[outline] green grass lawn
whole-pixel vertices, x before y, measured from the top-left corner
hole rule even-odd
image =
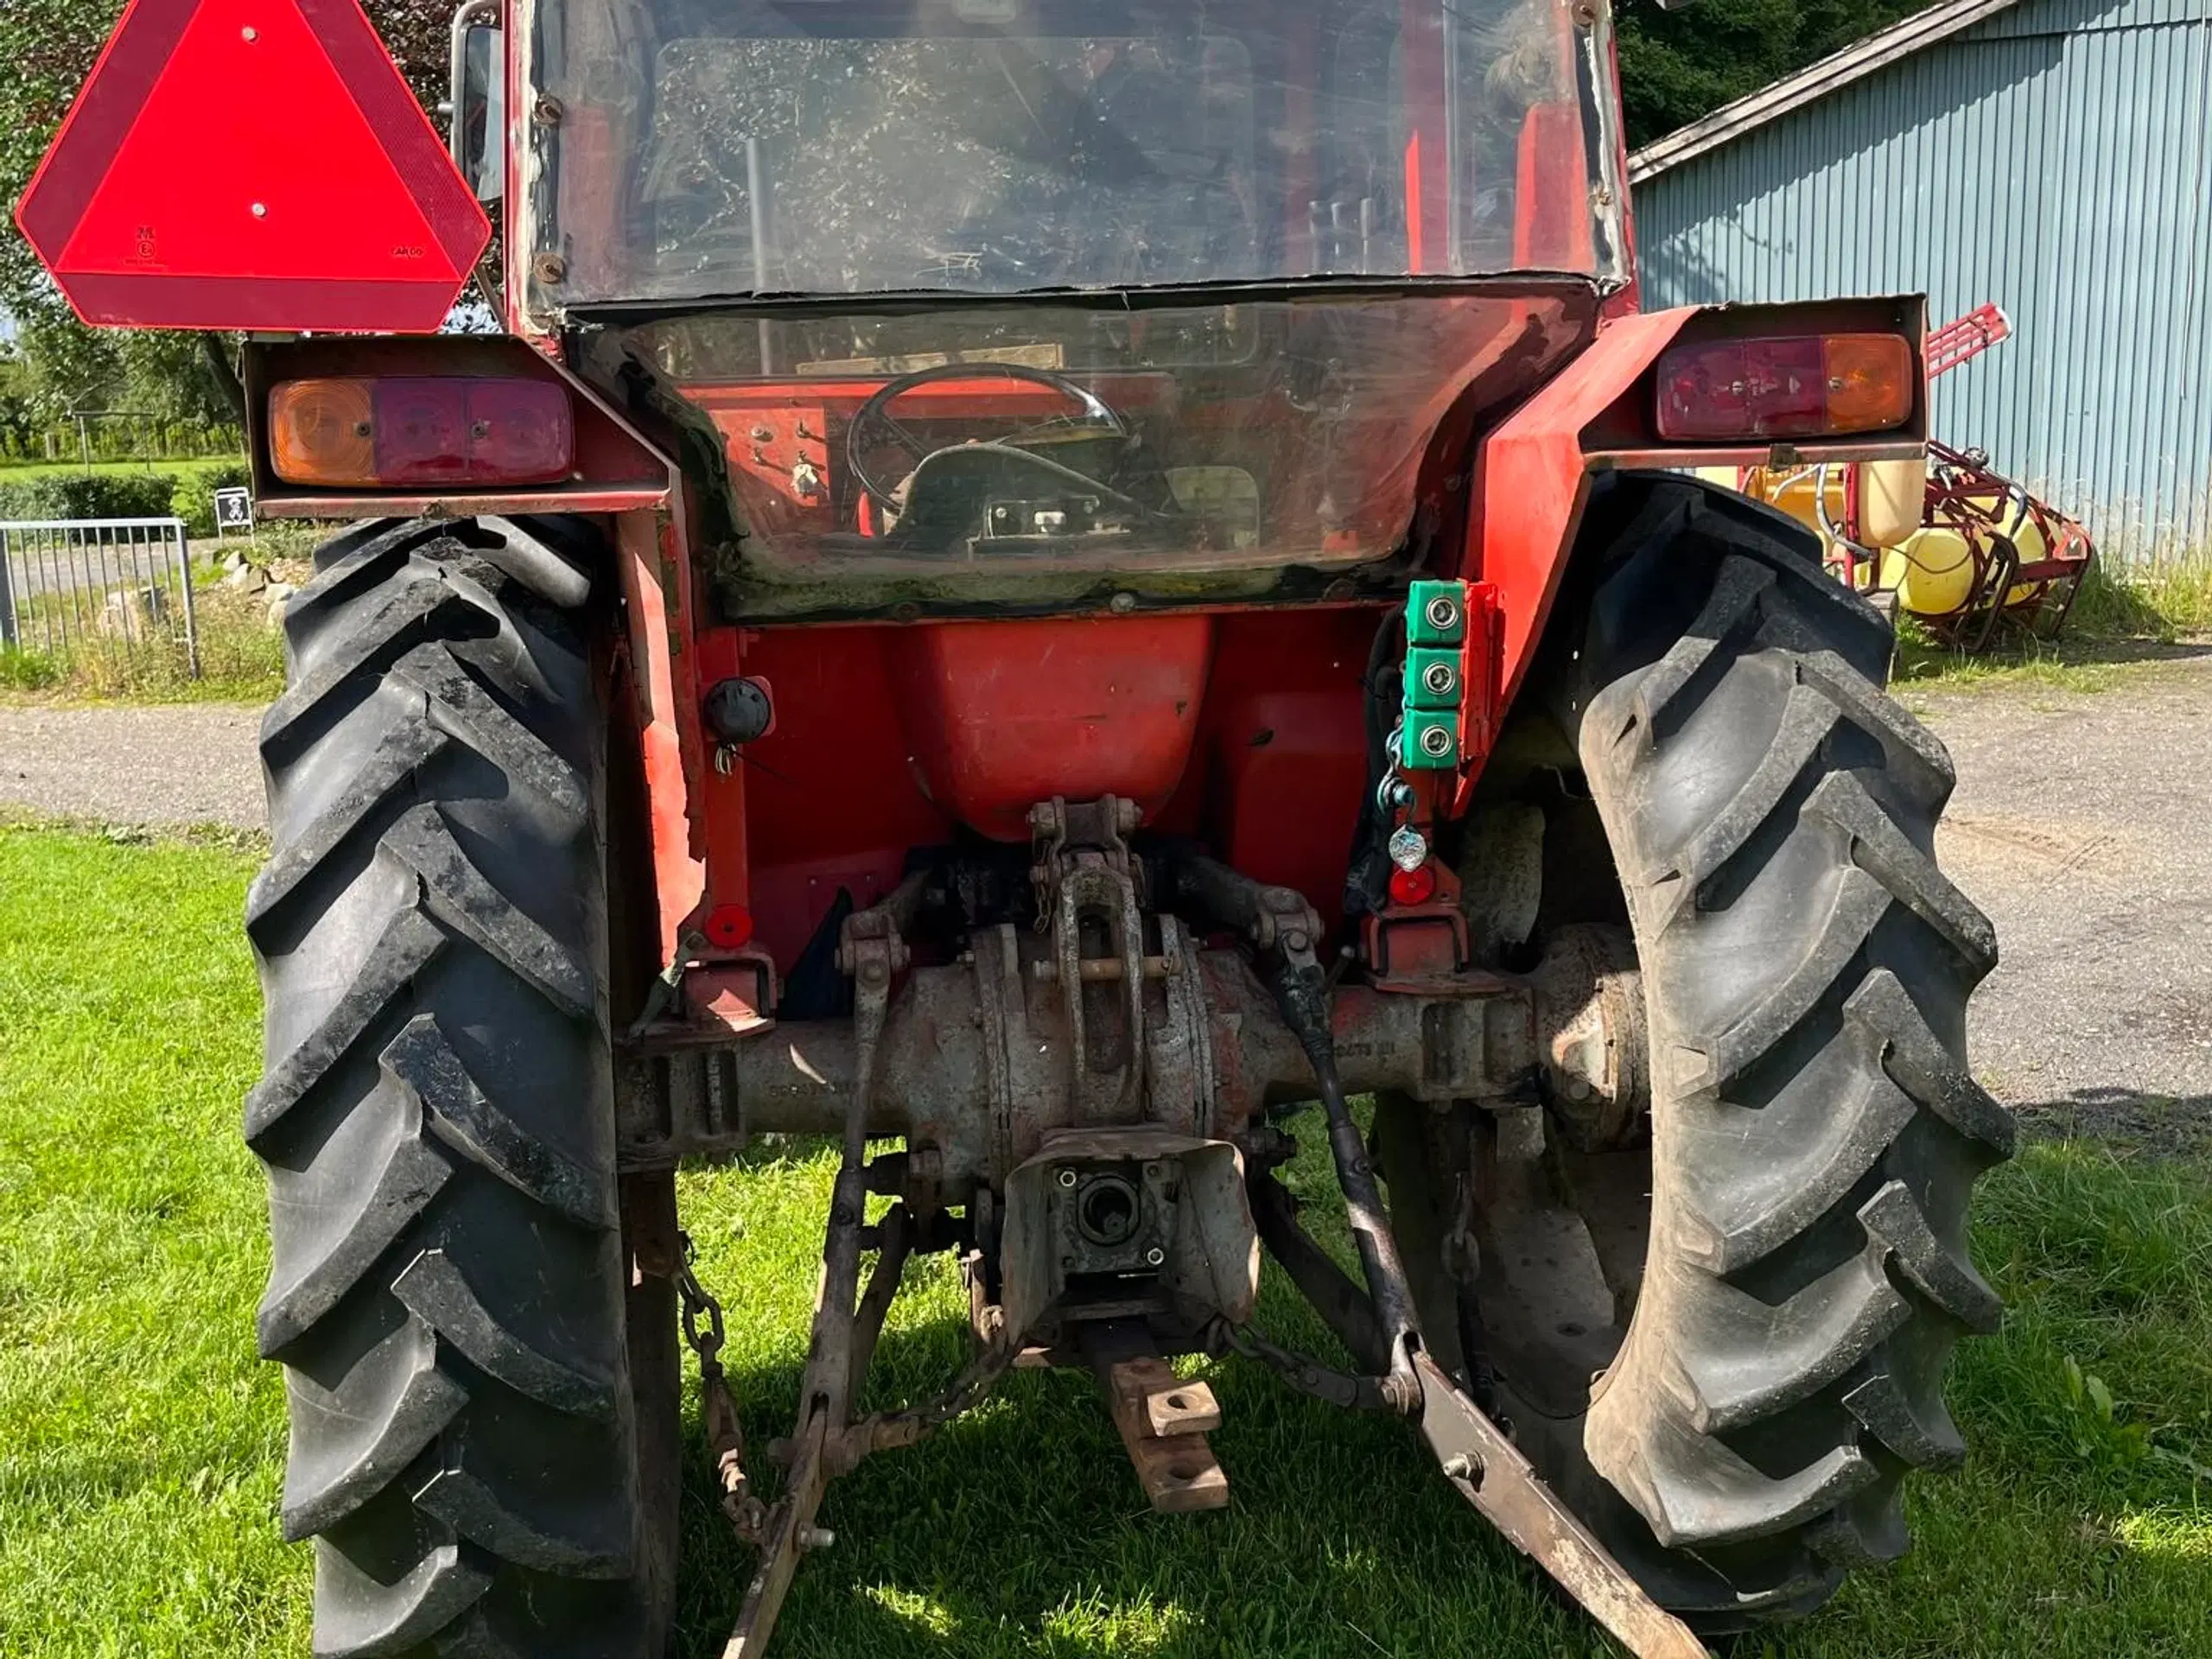
[[[281,1376],[253,1357],[251,1321],[265,1268],[259,1173],[237,1137],[240,1098],[257,1071],[257,992],[238,923],[251,858],[218,845],[143,844],[22,827],[0,830],[0,1653],[18,1659],[306,1654],[309,1558],[276,1535],[284,1437]],[[1611,1651],[1450,1494],[1402,1427],[1340,1416],[1232,1362],[1209,1370],[1228,1419],[1214,1441],[1233,1482],[1230,1511],[1180,1520],[1148,1514],[1088,1380],[1020,1373],[984,1409],[917,1451],[880,1458],[833,1489],[823,1518],[838,1539],[801,1572],[775,1650],[788,1659],[1036,1655],[1559,1659]],[[2013,1306],[2005,1335],[1968,1350],[1952,1392],[1974,1453],[1964,1474],[1916,1488],[1915,1554],[1854,1581],[1826,1613],[1783,1635],[1739,1644],[1745,1656],[2101,1659],[2212,1652],[2212,1168],[2072,1141],[2037,1145],[1984,1185],[1977,1253]],[[702,1277],[732,1307],[732,1368],[756,1447],[785,1429],[793,1400],[832,1162],[810,1148],[784,1149],[735,1172],[687,1177],[684,1202]],[[745,1571],[696,1462],[687,1497],[683,1653],[719,1654]],[[902,1305],[882,1348],[878,1396],[935,1391],[962,1356],[958,1296],[943,1269]],[[1312,1330],[1281,1284],[1269,1284],[1262,1321],[1299,1341]]]
[[[1973,654],[1945,645],[1909,615],[1900,622],[1894,678],[1901,689],[1928,685],[1982,687],[2019,685],[2075,691],[2102,691],[2119,683],[2128,665],[2212,653],[2212,553],[2198,549],[2168,559],[2118,569],[2102,561],[2093,568],[2057,640],[2048,641],[2007,628],[2000,631],[1986,651]]]
[[[29,482],[39,477],[79,474],[88,471],[97,474],[138,474],[172,473],[182,477],[244,465],[244,455],[162,460],[94,461],[89,469],[80,461],[72,458],[51,462],[0,462],[0,486]]]

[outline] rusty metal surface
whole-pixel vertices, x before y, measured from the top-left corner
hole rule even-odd
[[[1077,1122],[1061,986],[1033,978],[1027,965],[1049,951],[1049,942],[1007,925],[979,932],[969,963],[912,969],[887,1007],[865,1128],[870,1136],[901,1135],[942,1151],[949,1179],[997,1179],[1033,1153],[1046,1133]],[[623,1054],[618,1075],[618,1114],[624,1167],[664,1166],[683,1157],[734,1157],[751,1133],[838,1134],[858,1071],[856,1036],[849,1021],[792,1021],[721,1046],[699,1046],[689,1023],[664,1047],[657,1032]],[[1144,980],[1143,1104],[1121,1121],[1152,1121],[1202,1138],[1230,1138],[1266,1108],[1318,1099],[1319,1092],[1308,1057],[1243,959],[1233,950],[1198,950],[1185,929],[1173,927],[1171,959],[1184,964],[1176,974]],[[1329,1014],[1339,1075],[1349,1095],[1393,1090],[1427,1102],[1531,1098],[1538,1058],[1532,994],[1527,982],[1479,976],[1461,994],[1412,998],[1346,985],[1332,994]]]
[[[1240,1323],[1249,1318],[1258,1291],[1260,1242],[1246,1198],[1243,1158],[1233,1144],[1195,1139],[1161,1126],[1065,1130],[1046,1137],[1036,1154],[1005,1180],[1006,1220],[1000,1254],[1006,1326],[1022,1340],[1055,1344],[1067,1325],[1144,1313],[1170,1328],[1196,1331],[1217,1317]],[[1084,1236],[1078,1217],[1084,1194],[1094,1184],[1117,1182],[1136,1211],[1127,1241],[1106,1247]],[[1111,1278],[1110,1291],[1084,1285]]]
[[[1640,1659],[1711,1659],[1707,1650],[1685,1624],[1659,1607],[1541,1480],[1513,1443],[1461,1393],[1431,1358],[1422,1353],[1414,1359],[1422,1389],[1421,1431],[1454,1486],[1517,1548],[1543,1567],[1567,1593]]]
[[[1297,1222],[1294,1196],[1270,1175],[1255,1170],[1249,1184],[1251,1207],[1262,1241],[1357,1364],[1369,1372],[1380,1372],[1388,1364],[1389,1347],[1369,1295]]]
[[[789,1451],[785,1489],[762,1517],[746,1493],[734,1411],[720,1413],[709,1427],[721,1444],[718,1468],[740,1535],[760,1542],[760,1560],[725,1652],[726,1659],[756,1659],[764,1652],[802,1553],[832,1541],[814,1522],[828,1481],[883,1446],[909,1444],[971,1404],[1004,1368],[1006,1345],[986,1350],[948,1395],[926,1408],[850,1422],[851,1408],[909,1255],[934,1217],[939,1160],[906,1155],[898,1162],[897,1180],[910,1194],[926,1195],[932,1212],[918,1216],[902,1203],[874,1230],[866,1226],[866,1202],[871,1189],[891,1184],[889,1170],[869,1172],[866,1109],[895,982],[910,961],[902,934],[920,887],[918,876],[903,884],[883,905],[850,916],[841,932],[838,963],[855,984],[853,1083],[844,1103],[842,1155],[833,1192],[806,1365],[801,1381],[802,1426]],[[692,1332],[709,1381],[717,1373],[718,1331],[702,1338]],[[878,1259],[865,1291],[860,1288],[861,1256],[872,1245]]]
[[[871,1363],[874,1352],[914,1244],[915,1226],[912,1210],[904,1203],[895,1205],[876,1228],[878,1255],[855,1313],[849,1365],[852,1393],[857,1395]]]
[[[1452,1177],[1465,1166],[1464,1154],[1454,1162],[1455,1138],[1463,1154],[1465,1139],[1455,1135],[1454,1112],[1388,1092],[1376,1096],[1369,1137],[1388,1190],[1390,1221],[1412,1291],[1426,1351],[1450,1374],[1465,1379],[1469,1374],[1462,1336],[1459,1271],[1466,1263],[1465,1253],[1453,1236],[1460,1182]]]
[[[1420,1341],[1412,1294],[1362,1132],[1352,1118],[1338,1066],[1331,1010],[1332,982],[1315,957],[1311,936],[1301,927],[1282,931],[1275,945],[1263,955],[1283,1021],[1294,1033],[1308,1058],[1322,1100],[1332,1160],[1344,1200],[1345,1224],[1360,1261],[1363,1280],[1387,1350],[1387,1367],[1376,1382],[1390,1408],[1408,1415],[1418,1407],[1418,1385],[1410,1364]]]
[[[679,1252],[674,1281],[681,1303],[681,1329],[686,1344],[695,1355],[700,1376],[702,1427],[723,1497],[722,1509],[742,1538],[758,1539],[765,1516],[760,1502],[752,1492],[746,1466],[746,1449],[738,1410],[719,1356],[727,1341],[724,1313],[719,1302],[705,1290],[690,1268],[691,1241],[679,1233]]]
[[[1530,1102],[1550,1088],[1616,1116],[1637,1108],[1640,1072],[1618,1047],[1638,1034],[1618,1008],[1617,941],[1598,938],[1531,980],[1441,971],[1433,996],[1339,988],[1316,957],[1319,925],[1302,898],[1198,861],[1198,919],[1242,931],[1253,955],[1201,951],[1179,920],[1144,911],[1145,874],[1122,845],[1125,814],[1110,800],[1082,810],[1052,802],[1035,817],[1039,928],[978,927],[960,962],[916,968],[903,940],[918,878],[843,925],[838,961],[855,985],[851,1020],[760,1029],[719,1051],[676,1045],[630,1057],[632,1077],[661,1067],[655,1127],[669,1135],[680,1115],[740,1138],[752,1128],[842,1127],[844,1152],[832,1199],[796,1440],[784,1445],[785,1491],[765,1513],[751,1494],[726,1390],[709,1389],[709,1429],[731,1516],[762,1551],[725,1658],[759,1659],[799,1559],[830,1540],[814,1521],[826,1484],[876,1451],[910,1445],[972,1405],[1015,1363],[1088,1363],[1108,1385],[1109,1406],[1149,1502],[1166,1511],[1224,1504],[1229,1484],[1204,1435],[1220,1421],[1217,1402],[1176,1382],[1161,1353],[1230,1348],[1280,1370],[1296,1388],[1344,1406],[1415,1418],[1447,1475],[1479,1510],[1643,1659],[1692,1659],[1705,1650],[1594,1541],[1472,1396],[1432,1357],[1421,1321],[1471,1340],[1466,1389],[1487,1389],[1483,1334],[1457,1289],[1478,1272],[1468,1215],[1485,1172],[1493,1200],[1521,1166],[1496,1156],[1497,1123],[1467,1101]],[[959,1248],[978,1349],[967,1370],[934,1402],[854,1422],[851,1409],[912,1252]],[[1347,1087],[1382,1091],[1401,1164],[1433,1159],[1487,1123],[1492,1154],[1436,1214],[1403,1217],[1422,1272],[1409,1274],[1363,1135],[1347,1109]],[[1295,1149],[1262,1115],[1270,1102],[1320,1097],[1363,1285],[1344,1273],[1298,1224],[1291,1196],[1268,1174]],[[1263,1238],[1357,1359],[1363,1373],[1344,1375],[1273,1344],[1251,1328]],[[718,1334],[699,1324],[712,1301],[686,1287],[687,1327],[710,1385],[719,1382]],[[903,1134],[907,1148],[867,1161],[869,1135]],[[880,1224],[865,1224],[870,1192],[899,1198]],[[697,1072],[679,1108],[667,1079],[686,1066]]]
[[[723,1659],[763,1659],[799,1558],[807,1548],[828,1541],[814,1523],[829,1478],[824,1459],[829,1435],[829,1413],[819,1407],[810,1415],[797,1441],[785,1492],[769,1514],[760,1541],[760,1555],[747,1587],[733,1633],[723,1649]]]
[[[1158,1357],[1140,1353],[1126,1358],[1111,1358],[1111,1349],[1102,1345],[1090,1350],[1091,1363],[1104,1388],[1108,1407],[1150,1506],[1158,1513],[1191,1513],[1227,1507],[1230,1496],[1229,1480],[1205,1436],[1221,1425],[1220,1409],[1208,1386],[1202,1382],[1186,1384]]]
[[[1579,925],[1556,928],[1534,976],[1538,1028],[1545,1034],[1539,1060],[1545,1102],[1552,1119],[1574,1147],[1589,1153],[1617,1149],[1649,1139],[1650,1087],[1645,1006],[1632,938],[1624,927]]]

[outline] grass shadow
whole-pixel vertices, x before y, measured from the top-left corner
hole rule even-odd
[[[1443,1484],[1410,1429],[1307,1401],[1262,1369],[1232,1359],[1204,1365],[1225,1414],[1213,1442],[1231,1481],[1231,1507],[1218,1514],[1160,1517],[1147,1510],[1092,1381],[1078,1374],[1017,1372],[983,1409],[912,1451],[880,1456],[832,1486],[822,1517],[837,1541],[802,1565],[772,1651],[782,1659],[999,1659],[999,1656],[1484,1656],[1537,1659],[1616,1651]],[[1805,1624],[1736,1643],[1734,1654],[1783,1659],[1910,1654],[2094,1659],[2212,1651],[2212,1516],[2199,1503],[2197,1471],[2212,1460],[2212,1167],[2072,1141],[2034,1141],[1983,1185],[1976,1252],[2013,1309],[2003,1336],[1962,1348],[1951,1397],[1974,1453],[1963,1475],[1914,1483],[1915,1553],[1894,1566],[1862,1570],[1826,1610]],[[746,1206],[740,1247],[714,1265],[775,1299],[733,1325],[733,1363],[756,1458],[768,1437],[790,1432],[812,1273],[791,1294],[791,1271],[812,1262],[830,1167],[826,1158],[793,1155],[753,1169],[763,1201]],[[717,1510],[694,1409],[686,1471],[681,1655],[718,1655],[753,1564]],[[926,1396],[950,1379],[964,1356],[964,1325],[949,1271],[926,1279],[880,1349],[881,1402]],[[1287,1344],[1327,1352],[1318,1323],[1272,1268],[1263,1287],[1260,1323]]]
[[[1900,688],[2030,683],[2076,690],[2102,690],[2117,677],[2108,671],[2141,664],[2188,660],[2212,656],[2212,562],[2190,561],[2117,575],[2102,563],[2093,568],[2059,638],[2050,641],[2003,621],[1987,650],[1972,653],[1948,645],[1909,616],[1900,620],[1893,682]]]
[[[1013,1373],[985,1408],[911,1451],[880,1455],[832,1486],[822,1515],[837,1542],[804,1562],[774,1650],[786,1656],[1232,1654],[1333,1656],[1363,1652],[1582,1651],[1580,1622],[1444,1483],[1409,1426],[1342,1413],[1294,1393],[1269,1372],[1231,1360],[1199,1365],[1222,1402],[1224,1427],[1210,1438],[1232,1481],[1230,1510],[1192,1516],[1155,1516],[1146,1504],[1093,1380],[1077,1372]],[[685,1492],[682,1655],[720,1654],[753,1562],[721,1522],[694,1424]],[[950,1317],[927,1329],[887,1335],[880,1360],[890,1371],[948,1382],[959,1362],[965,1327]],[[747,1371],[747,1427],[756,1448],[788,1427],[798,1382],[795,1360]],[[1287,1335],[1300,1323],[1290,1292],[1270,1285],[1261,1319]]]
[[[2121,1088],[2088,1086],[2054,1098],[2017,1103],[2013,1109],[2028,1135],[2043,1141],[2089,1140],[2123,1154],[2183,1160],[2212,1160],[2212,1095],[2162,1095]]]

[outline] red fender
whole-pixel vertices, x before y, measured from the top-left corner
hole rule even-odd
[[[1480,442],[1476,456],[1472,508],[1461,577],[1491,585],[1501,624],[1490,726],[1518,692],[1547,625],[1595,474],[1628,467],[1760,466],[1911,458],[1926,452],[1925,301],[1920,296],[1690,308],[1617,315],[1602,322],[1593,345]],[[1762,440],[1699,447],[1662,442],[1655,430],[1653,365],[1694,324],[1699,338],[1898,329],[1912,342],[1923,377],[1910,418],[1893,429],[1857,436],[1777,443]],[[1462,803],[1472,779],[1462,779]]]
[[[1525,677],[1565,569],[1592,476],[1614,450],[1588,434],[1592,423],[1633,390],[1701,307],[1622,316],[1603,324],[1594,344],[1480,443],[1475,465],[1474,511],[1462,576],[1494,584],[1503,624],[1497,690],[1500,709],[1510,704]]]

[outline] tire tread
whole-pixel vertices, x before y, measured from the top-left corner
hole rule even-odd
[[[1726,1574],[1742,1568],[1741,1594],[1796,1612],[1845,1566],[1891,1558],[1904,1548],[1897,1484],[1906,1469],[1955,1464],[1963,1448],[1940,1393],[1941,1360],[1957,1334],[1995,1329],[1999,1302],[1964,1255],[1966,1194],[1974,1176],[2012,1150],[2010,1116],[1968,1077],[1961,1054],[1966,995],[1997,960],[1989,922],[1940,871],[1929,849],[1955,775],[1941,744],[1883,690],[1889,631],[1872,608],[1825,575],[1809,536],[1767,509],[1683,479],[1630,476],[1612,486],[1646,493],[1609,553],[1593,605],[1578,747],[1628,892],[1654,1031],[1654,1222],[1641,1299],[1621,1351],[1594,1391],[1583,1441],[1590,1463],[1638,1512],[1660,1542]],[[1673,603],[1675,633],[1641,620]],[[1653,601],[1704,579],[1704,598]]]
[[[262,728],[274,848],[247,903],[269,1011],[269,1071],[245,1103],[245,1135],[270,1170],[274,1261],[257,1332],[263,1351],[289,1367],[293,1442],[283,1513],[287,1537],[316,1541],[315,1653],[334,1659],[453,1653],[486,1641],[553,1659],[644,1656],[649,1609],[630,1580],[641,1529],[625,1336],[606,1018],[595,963],[606,925],[591,782],[597,751],[588,666],[561,607],[499,561],[580,594],[587,570],[569,550],[532,550],[527,522],[474,526],[378,521],[336,537],[285,617],[291,682]]]

